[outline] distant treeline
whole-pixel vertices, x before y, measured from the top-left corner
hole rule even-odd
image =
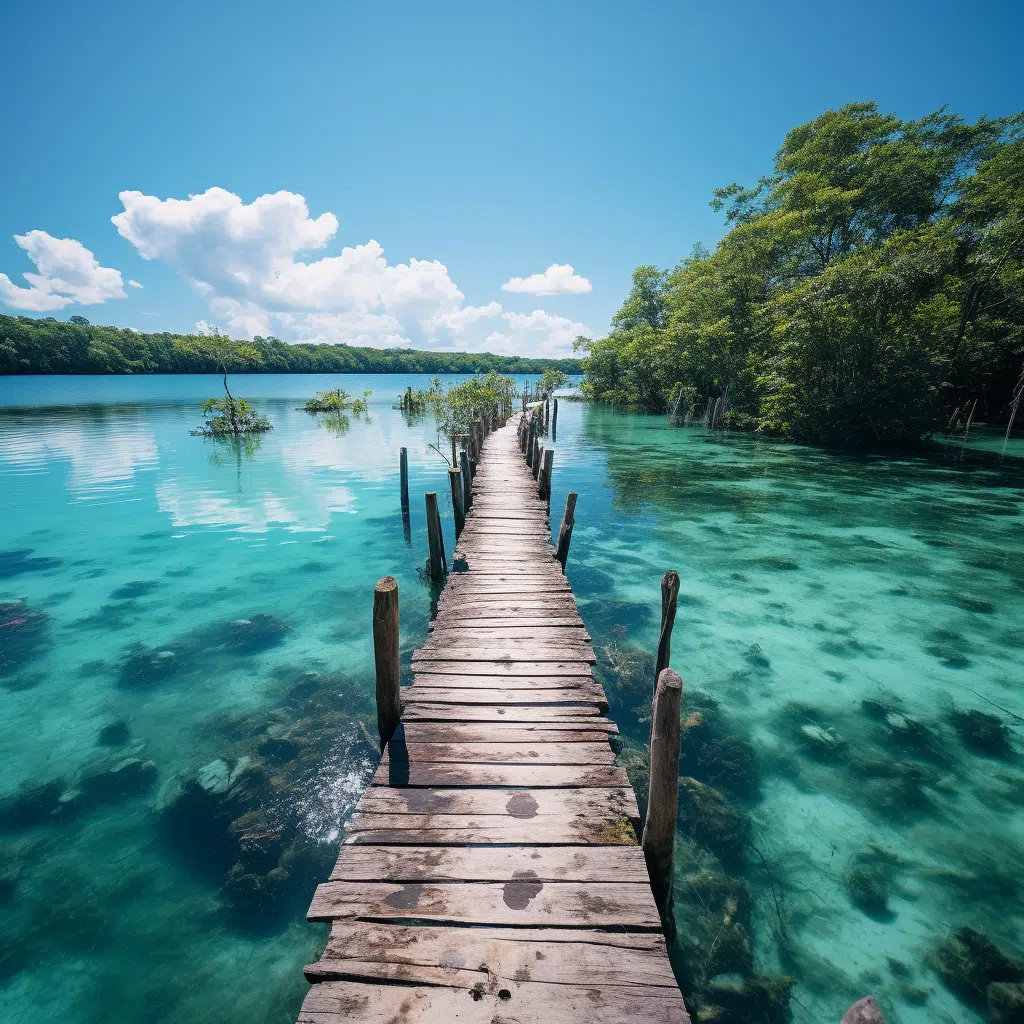
[[[54,319],[0,315],[0,374],[156,374],[215,373],[224,363],[231,372],[266,373],[476,373],[493,370],[506,374],[534,374],[552,367],[568,373],[581,373],[579,359],[549,359],[474,353],[429,352],[400,349],[378,349],[326,344],[288,344],[272,337],[240,342],[217,336],[139,333],[132,330],[93,325],[78,315],[65,322]]]
[[[913,442],[939,431],[961,432],[978,419],[1006,423],[1021,402],[1024,377],[1024,115],[967,122],[945,109],[912,122],[881,114],[874,103],[857,103],[826,113],[788,133],[776,157],[774,172],[749,189],[735,184],[715,190],[712,207],[725,212],[730,229],[712,252],[700,246],[670,271],[647,265],[636,270],[632,289],[605,338],[585,343],[584,393],[592,399],[654,411],[672,410],[679,418],[754,430],[816,443],[865,445]]]

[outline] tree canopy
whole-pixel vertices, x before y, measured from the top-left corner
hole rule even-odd
[[[91,325],[85,317],[73,316],[65,322],[50,318],[0,315],[0,374],[76,374],[219,373],[224,365],[231,373],[485,373],[491,370],[504,373],[539,373],[551,367],[571,373],[580,373],[579,359],[548,359],[463,352],[451,353],[393,349],[386,350],[327,344],[288,344],[276,338],[257,337],[251,341],[235,341],[215,335],[178,335],[166,333],[140,333],[132,330]]]
[[[969,417],[1006,418],[1024,355],[1024,115],[980,119],[972,125],[944,109],[912,122],[881,114],[874,103],[853,103],[789,131],[774,161],[774,172],[749,189],[736,184],[715,190],[711,206],[724,213],[730,229],[712,253],[700,247],[669,272],[647,265],[635,270],[632,290],[603,339],[577,343],[586,355],[584,393],[593,399],[660,412],[686,393],[694,410],[718,408],[729,425],[820,443],[865,444],[914,442]]]

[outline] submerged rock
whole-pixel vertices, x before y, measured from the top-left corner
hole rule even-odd
[[[290,628],[285,622],[272,614],[260,613],[249,618],[233,620],[227,624],[227,646],[234,651],[245,653],[260,651],[280,643]]]
[[[106,724],[99,730],[97,744],[101,746],[122,746],[129,741],[130,733],[128,723],[122,719],[117,719]]]
[[[759,789],[760,773],[757,756],[751,744],[742,736],[732,733],[717,701],[699,690],[683,694],[680,766],[681,773],[737,797],[750,798],[755,797]]]
[[[950,715],[951,723],[965,745],[977,752],[996,757],[1006,757],[1011,751],[1009,730],[998,716],[977,710],[962,711],[954,710]]]
[[[955,932],[953,937],[939,942],[928,954],[928,961],[947,987],[968,1004],[978,1007],[986,1006],[989,987],[995,983],[1007,983],[1013,985],[1024,983],[1024,961],[1005,956],[987,936],[971,928],[961,927]]]
[[[182,667],[175,651],[168,649],[155,650],[146,648],[137,642],[129,650],[121,665],[119,674],[121,685],[133,687],[140,686],[148,686],[171,677]]]
[[[0,827],[7,829],[20,829],[48,823],[59,807],[61,798],[66,788],[64,780],[59,778],[43,782],[29,782],[22,785],[16,792],[0,799]]]
[[[846,747],[846,743],[838,733],[833,729],[812,723],[806,723],[800,726],[800,733],[804,740],[806,751],[816,757],[831,760],[840,756]]]
[[[839,1024],[884,1024],[884,1019],[873,996],[867,996],[859,1000],[848,1009]]]
[[[85,801],[92,803],[103,803],[116,801],[144,793],[151,788],[157,778],[157,767],[154,761],[145,761],[137,757],[131,757],[89,770],[81,779],[79,787]]]

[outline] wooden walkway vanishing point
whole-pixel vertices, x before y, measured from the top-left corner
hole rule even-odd
[[[484,440],[469,511],[427,643],[413,655],[413,686],[402,689],[402,719],[345,832],[345,840],[330,880],[319,886],[307,916],[332,925],[323,957],[304,971],[312,985],[300,1013],[299,1024],[453,1022],[480,1024],[616,1024],[627,1021],[690,1024],[669,961],[643,852],[633,837],[640,827],[634,794],[611,748],[618,729],[606,716],[606,696],[592,675],[594,651],[550,542],[549,511],[516,440],[518,414]]]

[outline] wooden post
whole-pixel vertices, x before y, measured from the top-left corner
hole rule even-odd
[[[545,448],[539,478],[538,497],[544,500],[550,500],[551,480],[554,452],[552,448]]]
[[[680,746],[680,712],[682,685],[681,677],[673,669],[665,669],[658,677],[653,707],[650,752],[649,798],[642,840],[643,849],[653,891],[663,922],[669,927],[671,919],[672,874],[674,841],[676,829]]]
[[[464,448],[460,455],[460,464],[462,481],[464,493],[464,511],[467,512],[472,508],[472,480],[468,454]]]
[[[456,541],[460,535],[465,525],[464,494],[460,469],[454,468],[448,470],[455,522]]]
[[[454,435],[450,438],[451,450],[451,468],[458,468],[458,459],[456,443],[456,439]]]
[[[400,447],[400,487],[401,505],[403,509],[408,509],[410,504],[409,496],[408,477],[408,459],[406,447]]]
[[[379,580],[375,588],[372,621],[376,676],[376,697],[378,729],[382,751],[394,732],[401,718],[399,647],[399,601],[398,582],[392,577],[388,576]]]
[[[541,447],[536,433],[534,436],[533,459],[531,466],[534,479],[537,480],[538,478],[541,459]]]
[[[529,468],[533,468],[536,444],[535,425],[535,421],[531,419],[528,432],[526,454],[526,464]]]
[[[572,535],[575,508],[578,496],[578,492],[568,492],[566,503],[558,535],[555,558],[560,564],[564,574]]]
[[[656,678],[660,678],[661,674],[669,665],[671,636],[675,619],[680,581],[678,573],[671,569],[663,578],[661,586],[662,596],[662,612],[661,627],[657,657]]]
[[[545,430],[549,428],[550,423],[551,411],[550,399],[545,396],[544,414]]]
[[[553,404],[551,426],[552,439],[556,441],[558,408],[558,400],[556,396],[553,400]]]
[[[442,530],[436,492],[427,492],[425,496],[429,551],[429,560],[428,571],[431,578],[435,581],[443,581],[447,571]]]

